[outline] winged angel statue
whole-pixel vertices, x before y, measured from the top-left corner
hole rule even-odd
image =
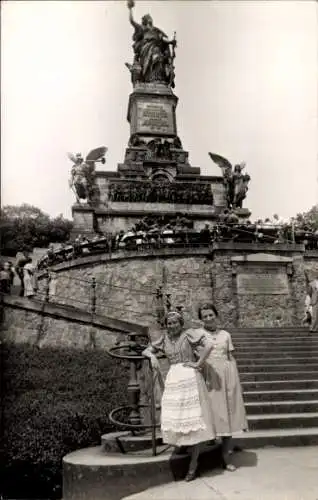
[[[82,154],[78,153],[74,154],[72,153],[68,153],[68,157],[73,163],[71,171],[71,177],[69,183],[75,194],[78,203],[82,200],[87,200],[88,203],[93,203],[97,201],[98,193],[98,187],[95,181],[95,163],[99,162],[103,164],[106,162],[105,158],[108,148],[103,146],[104,147],[99,147],[89,152],[84,162]]]
[[[213,162],[217,164],[221,169],[224,180],[225,190],[226,188],[227,205],[229,209],[242,208],[242,203],[246,196],[248,189],[248,184],[250,180],[250,175],[242,173],[246,165],[244,162],[240,164],[236,164],[233,169],[232,164],[225,158],[219,155],[209,152],[209,155]]]

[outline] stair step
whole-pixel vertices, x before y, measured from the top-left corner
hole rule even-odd
[[[295,371],[301,367],[301,371],[304,372],[310,371],[318,375],[318,363],[314,363],[306,362],[306,364],[297,365],[296,363],[292,363],[266,364],[264,363],[257,365],[251,363],[247,364],[238,363],[239,372],[243,374],[247,372],[265,372],[267,375],[268,373],[283,370],[285,373]]]
[[[262,402],[251,402],[245,403],[245,406],[247,414],[256,415],[278,414],[289,413],[299,414],[310,413],[318,412],[318,400],[307,400],[303,401],[278,401],[270,402],[272,401]]]
[[[273,379],[273,380],[242,382],[242,376],[241,379],[241,384],[244,391],[262,391],[293,390],[298,391],[306,389],[313,389],[318,390],[318,376],[317,379],[289,380],[279,380]]]
[[[253,344],[248,342],[240,343],[236,342],[233,338],[233,343],[237,350],[241,350],[243,351],[247,350],[255,352],[262,352],[264,348],[268,349],[270,351],[278,351],[280,346],[276,342],[272,342],[262,343],[257,342]],[[300,342],[288,343],[282,342],[282,345],[286,346],[287,349],[291,351],[299,350],[302,351],[318,351],[318,342],[309,341],[311,342],[307,342],[299,343]]]
[[[238,343],[233,341],[233,347],[234,345],[235,352],[239,352],[244,349],[250,352],[260,351],[263,352],[281,352],[290,350],[294,351],[298,349],[302,349],[304,351],[318,351],[318,345],[307,344],[303,342],[298,344],[292,343],[293,344],[281,343],[277,343],[274,341],[265,343],[259,342],[254,344],[250,342]]]
[[[318,427],[309,427],[307,428],[274,429],[252,430],[234,438],[234,445],[238,445],[244,449],[254,449],[269,446],[277,446],[281,447],[285,446],[302,446],[307,445],[311,446],[318,445]]]
[[[310,348],[306,348],[302,349],[297,347],[286,350],[281,350],[274,347],[266,347],[266,349],[253,348],[243,347],[240,346],[235,348],[235,356],[238,360],[238,357],[242,358],[245,356],[249,356],[249,358],[255,358],[272,356],[273,358],[282,357],[318,357],[318,350],[311,350]]]
[[[238,336],[266,336],[266,335],[282,337],[295,336],[307,336],[314,337],[318,335],[312,331],[311,333],[309,329],[299,330],[284,330],[280,331],[275,329],[267,330],[259,331],[261,330],[242,331],[244,330],[237,331],[229,330],[234,339]]]
[[[279,372],[275,371],[271,372],[266,372],[262,371],[260,372],[252,371],[240,372],[240,378],[241,382],[255,382],[264,381],[264,382],[281,380],[282,381],[290,381],[294,380],[301,381],[305,381],[311,379],[317,379],[318,375],[317,371],[303,371],[295,370],[297,371]]]
[[[273,336],[274,337],[262,337],[258,338],[252,337],[232,337],[234,345],[251,345],[251,347],[259,345],[265,345],[273,343],[274,346],[285,345],[297,346],[298,345],[309,346],[313,346],[317,347],[318,343],[318,339],[314,339],[306,337],[289,337],[285,339],[281,337],[277,337]]]
[[[311,356],[305,357],[298,357],[296,356],[292,357],[288,356],[273,358],[275,357],[269,357],[259,358],[251,356],[246,356],[242,357],[240,356],[236,356],[236,359],[238,366],[247,366],[251,365],[256,366],[271,366],[278,365],[282,366],[299,365],[304,365],[309,366],[316,365],[318,369],[318,358],[312,357]]]
[[[229,331],[234,334],[238,333],[263,332],[277,332],[281,333],[290,332],[308,332],[309,330],[308,326],[295,326],[289,325],[291,326],[277,327],[237,327],[229,328]]]
[[[258,327],[254,327],[246,328],[248,327],[237,328],[233,327],[233,328],[229,327],[228,331],[233,335],[240,334],[253,334],[274,333],[282,335],[287,334],[296,333],[300,333],[304,334],[307,333],[315,336],[315,332],[311,332],[308,326],[304,326],[302,327],[285,327],[281,328],[273,327],[263,327],[265,328]]]
[[[248,415],[247,419],[248,419],[249,428],[253,430],[285,428],[295,428],[318,427],[318,413],[314,412],[310,413],[288,413],[261,415]]]
[[[298,379],[278,380],[277,379],[258,381],[243,381],[241,376],[241,384],[244,391],[255,390],[253,391],[264,390],[274,391],[277,390],[284,390],[289,389],[293,390],[310,389],[318,389],[318,377],[312,379],[308,377],[302,379]]]
[[[308,342],[317,342],[317,337],[312,337],[308,335],[288,335],[284,336],[278,335],[271,335],[267,334],[269,335],[258,335],[260,336],[252,335],[232,336],[233,341],[236,342],[242,340],[266,341],[267,340],[278,340],[283,342],[288,341],[297,340],[301,340],[301,339]]]
[[[256,391],[254,390],[244,391],[243,395],[245,403],[252,403],[256,402],[260,403],[267,402],[277,402],[277,404],[281,401],[311,401],[318,400],[318,382],[316,389],[296,389],[274,390],[262,390]]]

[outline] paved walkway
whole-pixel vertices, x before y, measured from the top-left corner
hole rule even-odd
[[[181,481],[151,488],[143,492],[127,497],[123,500],[318,500],[318,447],[301,447],[297,448],[270,448],[244,451],[235,455],[234,461],[238,468],[235,472],[224,472],[220,470],[215,470],[204,474],[192,482],[188,483]]]

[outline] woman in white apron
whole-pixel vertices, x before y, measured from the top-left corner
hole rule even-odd
[[[154,354],[160,351],[164,353],[169,360],[170,366],[166,379],[161,404],[161,430],[163,442],[179,447],[184,446],[192,446],[191,459],[186,481],[192,481],[196,476],[200,447],[200,443],[215,439],[215,428],[207,389],[202,375],[199,371],[213,347],[212,343],[205,337],[204,333],[198,334],[196,330],[183,330],[183,317],[177,312],[169,312],[166,321],[167,331],[161,338],[146,349],[143,354],[150,359],[154,368],[158,368],[158,361]],[[197,354],[199,346],[201,354],[199,361]]]

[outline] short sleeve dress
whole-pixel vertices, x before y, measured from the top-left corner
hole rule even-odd
[[[168,444],[179,446],[187,446],[215,439],[215,426],[207,388],[202,375],[199,371],[189,367],[185,367],[184,363],[197,360],[198,350],[211,341],[201,332],[193,330],[187,330],[176,338],[172,338],[166,333],[157,341],[151,344],[155,351],[162,351],[169,360],[170,366],[166,379],[161,404],[161,430],[163,441]]]
[[[215,345],[206,361],[205,372],[205,378],[208,390],[216,428],[217,436],[230,436],[236,433],[247,430],[248,426],[242,393],[239,376],[235,359],[231,359],[229,355],[234,349],[230,333],[224,330],[218,330],[213,334],[202,328],[200,332],[205,332],[207,339]]]

